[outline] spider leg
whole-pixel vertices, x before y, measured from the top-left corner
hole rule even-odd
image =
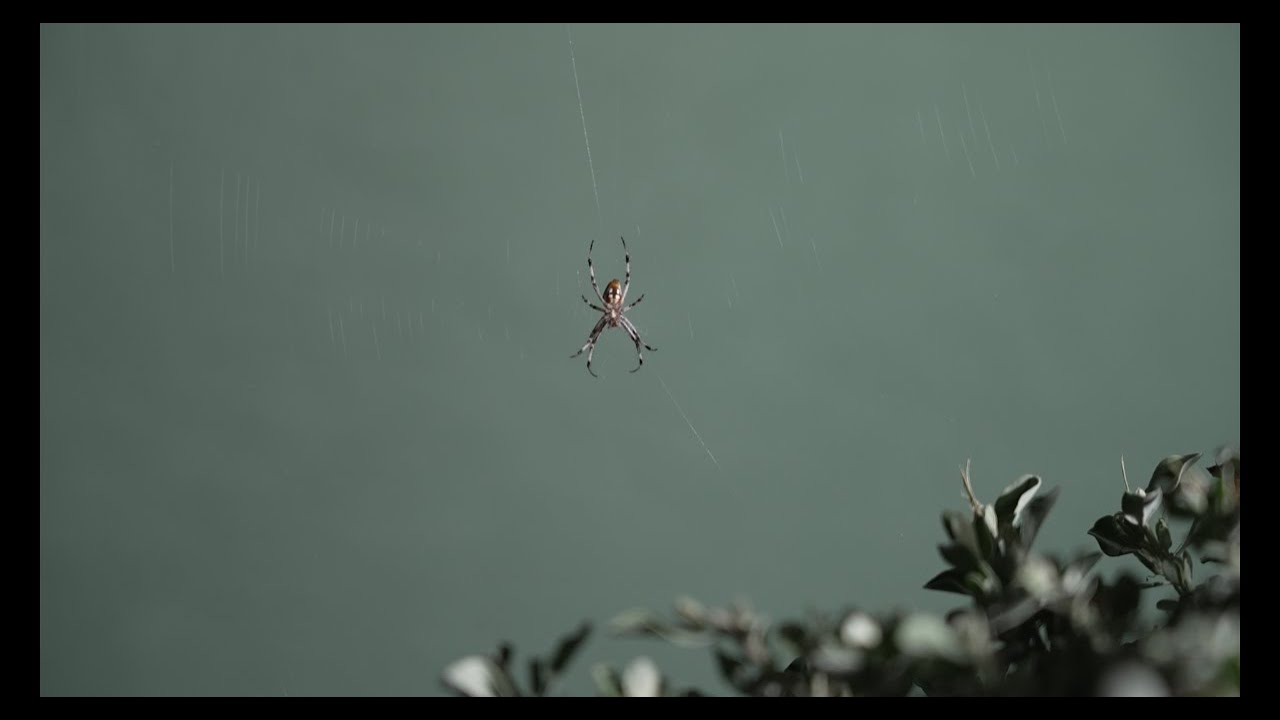
[[[643,293],[637,300],[624,308],[624,312],[628,311],[632,308],[639,304],[644,299],[645,295]]]
[[[593,329],[586,344],[578,351],[569,357],[572,358],[579,356],[585,351],[589,350],[587,362],[587,369],[592,376],[599,377],[591,370],[591,362],[594,351],[594,347],[600,335],[606,327],[607,321],[607,317],[601,317]]]
[[[598,311],[602,313],[606,312],[604,309],[592,303],[582,294],[582,298],[586,304],[594,310]]]
[[[591,257],[591,253],[594,245],[594,240],[592,240],[588,253],[587,262],[589,269],[591,282],[595,293],[603,305],[604,301],[598,286],[594,272],[594,268]]]
[[[633,373],[639,370],[643,364],[643,355],[641,351],[641,346],[651,351],[656,351],[656,348],[650,346],[646,343],[643,343],[638,332],[632,324],[627,318],[623,317],[621,323],[635,344],[638,357],[638,363],[637,368],[631,371]]]
[[[629,287],[631,270],[630,272],[629,250],[627,250],[624,237],[620,236],[624,250],[624,256],[626,264],[626,274],[621,299],[624,303]]]

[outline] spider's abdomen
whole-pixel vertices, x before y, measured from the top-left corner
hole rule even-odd
[[[608,283],[603,293],[603,299],[606,304],[613,305],[617,304],[621,302],[621,283],[615,278]]]

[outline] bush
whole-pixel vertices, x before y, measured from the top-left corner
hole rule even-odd
[[[923,587],[967,596],[971,603],[942,617],[918,612],[875,613],[851,606],[836,614],[772,623],[745,606],[707,607],[690,598],[677,599],[671,618],[642,608],[621,614],[612,623],[615,634],[710,646],[720,675],[740,694],[748,696],[836,696],[925,694],[930,696],[1239,695],[1239,453],[1223,447],[1207,472],[1196,467],[1200,454],[1170,455],[1158,463],[1146,487],[1130,490],[1127,474],[1119,511],[1099,518],[1088,532],[1100,549],[1063,558],[1034,552],[1032,546],[1060,490],[1041,493],[1042,478],[1027,474],[1009,486],[989,505],[977,500],[966,467],[961,474],[972,512],[944,511],[941,519],[948,541],[938,548],[948,566]],[[561,640],[551,656],[530,658],[524,686],[518,680],[510,644],[503,643],[495,654],[465,657],[446,668],[442,681],[448,690],[465,696],[545,696],[593,630],[586,621]],[[614,696],[705,695],[700,689],[676,687],[650,660],[640,658],[621,671],[600,663],[591,671],[600,694]],[[1102,556],[1134,556],[1151,574],[1141,580],[1126,567],[1108,582],[1092,571]],[[1138,627],[1142,592],[1166,586],[1175,594],[1155,603],[1164,620],[1154,628]],[[1195,584],[1193,553],[1220,570]],[[1176,549],[1169,519],[1190,523]]]

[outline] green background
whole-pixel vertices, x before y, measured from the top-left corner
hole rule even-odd
[[[1064,490],[1038,544],[1046,551],[1096,547],[1086,528],[1120,505],[1120,456],[1140,483],[1166,453],[1208,451],[1239,436],[1239,26],[88,25],[40,27],[40,686],[42,694],[438,694],[445,664],[509,639],[521,654],[546,651],[582,618],[599,623],[636,604],[665,609],[681,593],[718,605],[740,597],[777,618],[839,607],[949,609],[963,600],[920,587],[939,570],[940,510],[964,507],[958,468],[971,457],[975,489],[987,502],[1024,472]],[[621,235],[631,248],[633,320],[651,346],[642,370],[623,331],[604,333],[589,376],[579,349],[597,317],[582,303],[590,241],[600,282],[623,275]],[[589,664],[648,655],[679,680],[721,692],[709,653],[595,635],[556,692],[590,693]]]

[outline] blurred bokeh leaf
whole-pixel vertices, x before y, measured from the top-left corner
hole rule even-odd
[[[545,694],[548,686],[548,681],[545,663],[539,658],[534,658],[529,661],[530,687],[532,692],[536,695],[540,696]]]
[[[1239,556],[1238,457],[1220,450],[1204,505],[1175,551],[1173,531],[1160,510],[1177,517],[1197,507],[1196,454],[1170,455],[1159,463],[1149,488],[1123,494],[1120,511],[1099,518],[1087,532],[1099,548],[1062,556],[1031,551],[1031,546],[1061,488],[1042,493],[1040,476],[1023,475],[988,506],[976,500],[967,472],[962,475],[971,513],[943,510],[942,519],[948,542],[937,546],[947,567],[926,583],[925,588],[969,596],[969,605],[941,617],[928,613],[899,611],[877,615],[850,607],[835,615],[811,609],[802,620],[769,621],[742,600],[725,607],[707,606],[687,596],[677,597],[672,620],[641,607],[618,614],[610,624],[619,635],[655,639],[685,647],[710,647],[718,674],[740,694],[754,696],[907,695],[914,687],[928,695],[1239,695]],[[515,651],[503,642],[492,656],[467,656],[446,668],[443,683],[453,691],[468,696],[520,696],[508,670]],[[697,688],[675,689],[653,661],[643,656],[633,659],[621,673],[606,664],[595,664],[590,671],[601,696],[704,696]],[[542,696],[584,644],[592,628],[586,622],[559,640],[549,659],[529,660],[530,694]],[[1140,581],[1126,568],[1110,582],[1092,572],[1102,557],[1130,556],[1154,575]],[[1142,592],[1162,588],[1178,596],[1156,598],[1156,607],[1168,615],[1164,623],[1153,628],[1139,622]],[[1194,585],[1192,548],[1206,561],[1226,564]],[[783,657],[775,656],[774,644],[783,646]]]
[[[622,678],[622,687],[624,695],[628,697],[657,697],[661,695],[662,685],[661,674],[653,661],[646,657],[640,657],[632,661],[624,671]]]
[[[574,654],[579,650],[591,632],[592,628],[590,622],[584,622],[579,625],[578,629],[562,638],[555,650],[550,663],[551,674],[557,675],[561,674]]]
[[[606,696],[623,696],[623,688],[621,679],[616,671],[612,668],[602,663],[598,663],[592,667],[592,676],[600,693]]]

